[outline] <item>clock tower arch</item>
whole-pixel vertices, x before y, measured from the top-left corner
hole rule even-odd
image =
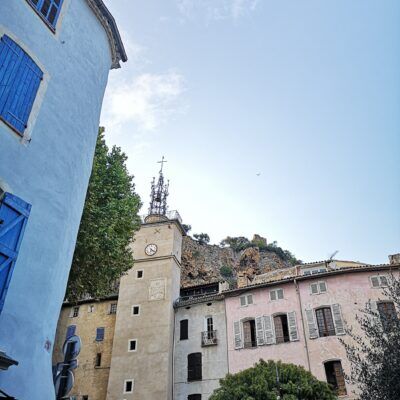
[[[173,386],[173,361],[174,301],[179,297],[182,239],[185,234],[178,211],[167,211],[168,182],[165,183],[162,169],[165,161],[163,156],[157,182],[153,179],[151,186],[151,198],[149,211],[135,237],[132,247],[135,260],[134,267],[121,278],[109,380],[106,400],[137,399],[172,400]],[[136,340],[135,350],[130,349],[131,340]]]

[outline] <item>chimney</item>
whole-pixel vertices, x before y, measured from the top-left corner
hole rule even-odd
[[[396,253],[398,254],[388,255],[390,264],[400,264],[400,253]]]
[[[246,274],[242,272],[239,272],[237,276],[237,287],[240,288],[248,286],[249,282],[249,280]]]

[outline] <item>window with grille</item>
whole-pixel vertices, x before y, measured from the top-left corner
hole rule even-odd
[[[26,0],[35,10],[44,21],[54,30],[59,14],[61,10],[63,0]]]
[[[202,378],[202,354],[200,353],[192,353],[188,355],[188,376],[187,380],[190,381],[201,380]]]
[[[108,313],[112,314],[116,314],[117,310],[117,303],[111,303],[110,306],[110,312]]]
[[[328,385],[329,383],[338,396],[346,395],[347,393],[344,374],[342,368],[341,361],[337,360],[335,361],[329,361],[324,364]]]
[[[284,298],[284,293],[283,289],[279,288],[280,289],[276,289],[270,290],[270,297],[271,301],[280,300]]]
[[[188,320],[186,319],[180,321],[180,340],[187,340],[188,338]]]
[[[388,287],[388,280],[387,276],[383,275],[378,275],[376,276],[371,276],[370,278],[371,286],[374,288]]]
[[[335,329],[334,320],[333,322],[332,312],[330,307],[322,307],[324,308],[320,308],[315,311],[318,328],[319,334],[320,337],[336,335]]]
[[[393,302],[392,302],[386,301],[388,302],[381,302],[377,303],[377,306],[382,325],[385,331],[389,331],[393,324],[398,318],[395,306]]]
[[[96,341],[103,341],[104,339],[105,332],[105,328],[104,327],[100,327],[96,329]]]

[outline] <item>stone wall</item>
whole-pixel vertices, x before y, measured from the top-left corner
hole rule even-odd
[[[283,260],[273,252],[267,251],[261,251],[256,247],[251,247],[237,253],[229,247],[223,247],[216,245],[201,244],[189,236],[183,238],[181,284],[183,287],[206,283],[215,281],[225,279],[220,273],[221,267],[229,267],[233,273],[231,280],[232,283],[236,281],[238,273],[243,273],[251,279],[256,275],[279,269],[291,267],[291,264]]]

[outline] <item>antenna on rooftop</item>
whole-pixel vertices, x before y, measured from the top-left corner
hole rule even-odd
[[[329,258],[329,261],[332,261],[334,257],[338,254],[339,250],[337,250],[333,252]]]

